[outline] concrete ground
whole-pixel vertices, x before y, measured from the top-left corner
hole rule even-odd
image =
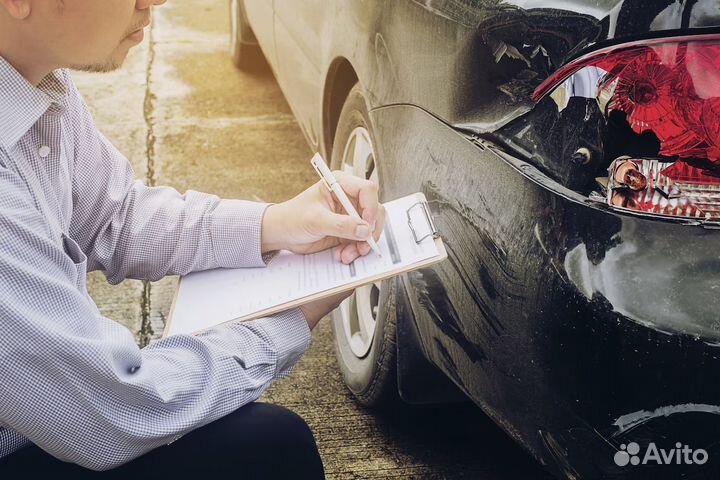
[[[132,162],[137,177],[152,185],[170,185],[182,192],[188,189],[211,192],[226,198],[243,198],[276,202],[289,198],[317,180],[308,163],[311,153],[272,75],[249,76],[234,69],[228,55],[228,7],[226,1],[187,0],[172,2],[157,10],[147,39],[134,50],[122,70],[109,74],[75,74],[75,80],[94,114],[99,127]],[[534,479],[546,476],[540,468],[473,405],[405,409],[386,416],[360,407],[345,388],[336,363],[329,320],[314,330],[311,348],[288,378],[278,381],[263,395],[262,400],[287,406],[306,418],[316,437],[329,479],[379,478],[413,478]],[[128,326],[142,346],[161,334],[177,284],[177,277],[153,283],[129,280],[115,286],[108,285],[100,273],[91,273],[89,281],[91,293],[105,315]]]

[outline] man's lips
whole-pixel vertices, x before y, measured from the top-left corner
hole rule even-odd
[[[150,25],[150,18],[137,29],[128,34],[126,38],[134,41],[140,43],[144,38],[144,29]]]
[[[131,32],[127,37],[131,37],[139,34],[139,32],[142,32],[145,28],[149,26],[151,22],[149,18],[146,21],[141,24],[138,28],[132,31]]]

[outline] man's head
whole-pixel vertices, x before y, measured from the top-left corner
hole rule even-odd
[[[130,48],[140,43],[143,37],[143,30],[150,22],[150,6],[163,4],[167,0],[0,0],[0,54],[32,82],[37,83],[52,70],[59,68],[69,68],[92,71],[111,71],[122,64]]]

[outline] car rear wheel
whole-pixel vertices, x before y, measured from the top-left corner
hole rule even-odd
[[[332,319],[337,359],[346,385],[363,405],[379,407],[394,403],[397,398],[396,359],[396,315],[395,302],[398,286],[397,279],[391,279],[359,288],[333,312]],[[364,95],[358,83],[351,91],[341,111],[332,151],[331,168],[341,170],[380,184],[374,136]]]
[[[242,70],[250,72],[260,72],[265,70],[267,66],[264,56],[259,46],[256,38],[248,22],[244,7],[243,0],[230,0],[230,49],[232,60],[236,67]]]

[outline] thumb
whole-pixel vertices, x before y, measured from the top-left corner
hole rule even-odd
[[[362,241],[367,239],[370,234],[370,228],[368,223],[362,219],[354,218],[349,215],[336,213],[328,211],[323,216],[320,223],[321,234],[345,239]]]

